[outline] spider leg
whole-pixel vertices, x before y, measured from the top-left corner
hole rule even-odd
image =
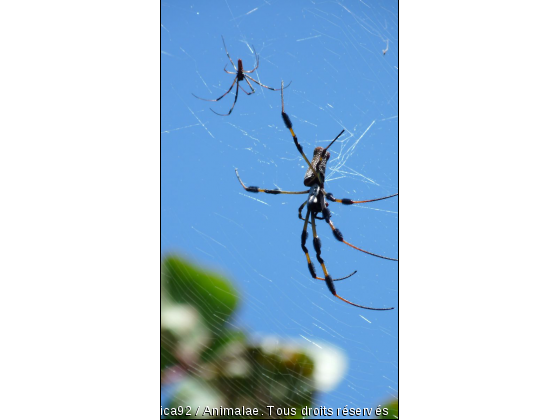
[[[245,73],[252,73],[258,68],[259,64],[259,57],[253,44],[253,50],[255,54],[256,61],[256,65],[255,66],[252,70],[248,71],[243,72]]]
[[[237,72],[231,72],[226,70],[227,64],[226,64],[224,68],[224,71],[229,74],[237,74]]]
[[[393,197],[398,196],[398,193],[392,195],[374,199],[370,200],[357,201],[346,198],[341,199],[337,199],[331,194],[333,193],[327,193],[327,192],[323,190],[325,194],[326,199],[327,199],[332,202],[342,203],[343,204],[348,205],[360,203],[365,203],[383,200],[388,198],[392,198]]]
[[[233,61],[230,56],[225,43],[224,37],[222,35],[222,37],[224,48],[229,59],[232,65],[237,72],[237,69]]]
[[[360,251],[373,256],[384,259],[394,261],[398,261],[398,259],[395,259],[376,254],[366,251],[351,244],[344,239],[342,234],[340,230],[336,228],[331,220],[331,213],[328,208],[324,207],[322,210],[322,214],[324,218],[331,228],[336,239],[353,248]]]
[[[250,95],[254,93],[255,93],[254,89],[252,92],[248,92],[244,89],[243,88],[240,84],[239,87],[242,91],[248,95]]]
[[[245,76],[245,77],[250,79],[254,81],[256,83],[263,87],[268,89],[274,91],[282,90],[282,88],[278,89],[273,88],[265,85],[261,83],[255,79],[250,76],[246,75]],[[291,83],[291,82],[285,87],[287,88]]]
[[[244,189],[249,192],[257,193],[260,192],[271,194],[308,194],[309,190],[297,192],[284,191],[276,189],[272,190],[266,189],[260,189],[259,187],[253,186],[245,186],[240,177],[237,169],[236,167],[235,171],[239,181]],[[307,203],[307,201],[303,204]]]
[[[334,279],[329,275],[324,262],[320,255],[321,253],[320,246],[321,248],[321,243],[316,231],[315,218],[313,212],[311,215],[311,222],[313,233],[313,243],[316,253],[316,257],[319,262],[320,263],[324,273],[327,286],[329,290],[334,296],[347,303],[360,308],[372,310],[390,310],[395,308],[375,308],[359,305],[349,301],[343,298],[337,294],[334,284],[335,279]],[[303,246],[303,234],[302,236],[302,248]],[[307,215],[309,217],[309,209]],[[307,233],[305,229],[304,227],[304,232]],[[307,216],[306,221],[307,223]]]
[[[206,101],[212,101],[216,102],[220,100],[230,92],[237,80],[237,77],[236,77],[233,82],[229,89],[221,96],[218,98],[213,100],[211,99],[207,99],[201,98],[193,94],[192,95],[198,99],[200,99]]]
[[[308,236],[307,227],[310,214],[310,210],[308,209],[306,216],[304,220],[304,225],[301,238],[301,246],[305,254],[308,264],[308,268],[312,277],[318,280],[326,280],[323,278],[317,277],[314,265],[310,258],[308,250],[305,244]],[[355,271],[349,275],[342,278],[336,279],[329,279],[332,281],[337,281],[346,279],[350,277],[356,273]],[[319,255],[320,251],[317,256],[318,260],[323,264],[323,262]],[[315,236],[315,229],[313,224],[313,230]],[[314,239],[314,247],[315,245],[315,237]],[[313,214],[311,217],[313,218]],[[319,244],[320,247],[320,241]]]
[[[301,220],[306,220],[304,219],[303,219],[301,214],[303,209],[308,202],[307,198],[298,209],[298,218]]]
[[[288,115],[284,112],[283,91],[283,80],[282,82],[281,92],[282,104],[282,117],[284,122],[286,126],[290,131],[294,141],[296,147],[310,168],[321,185],[323,184],[323,181],[319,174],[311,164],[304,152],[302,147],[299,143],[296,135],[292,127],[293,127],[292,123]]]
[[[246,76],[244,78],[246,82],[249,86],[250,87],[252,92],[250,93],[245,92],[249,95],[255,93],[255,90],[249,81]]]
[[[319,157],[316,167],[318,168],[331,145],[343,134],[345,130],[343,129],[331,142],[327,147],[323,149],[322,153]],[[324,189],[323,192],[325,193]],[[319,219],[322,220],[324,219]]]
[[[235,98],[233,104],[231,108],[227,114],[222,114],[218,113],[212,109],[210,108],[211,111],[218,115],[223,116],[227,116],[231,114],[238,98],[239,82],[237,78],[236,77],[237,83]],[[230,89],[231,91],[231,88]]]

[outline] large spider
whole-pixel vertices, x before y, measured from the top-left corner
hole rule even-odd
[[[261,86],[270,90],[275,91],[281,90],[272,88],[261,83],[247,74],[255,72],[259,65],[259,57],[254,47],[253,50],[255,52],[256,64],[252,70],[248,71],[244,70],[243,67],[242,60],[238,58],[238,66],[236,67],[229,54],[223,36],[222,37],[225,51],[235,71],[235,72],[226,71],[227,63],[223,70],[229,74],[234,74],[236,75],[232,84],[228,90],[220,97],[214,100],[201,98],[193,94],[192,95],[199,99],[206,101],[212,101],[216,102],[220,100],[229,93],[237,82],[235,97],[233,105],[227,114],[221,114],[216,112],[210,108],[215,114],[222,116],[226,116],[230,115],[237,101],[239,88],[248,95],[255,93],[255,90],[248,79],[249,79]],[[251,92],[245,91],[239,83],[245,79],[251,90]],[[291,82],[286,86],[287,88]]]
[[[254,186],[245,186],[238,174],[237,168],[235,169],[238,179],[244,189],[249,192],[256,193],[261,192],[271,194],[308,194],[308,199],[298,208],[298,218],[304,221],[303,231],[301,237],[301,246],[305,254],[311,276],[315,279],[325,281],[330,292],[336,297],[351,305],[370,310],[390,310],[395,308],[375,308],[359,305],[349,301],[338,295],[334,285],[334,281],[342,280],[354,275],[356,271],[343,278],[333,279],[328,272],[324,261],[321,256],[321,242],[316,230],[315,219],[324,220],[329,224],[336,239],[353,248],[373,256],[394,261],[399,260],[386,257],[366,251],[347,242],[344,238],[340,230],[335,227],[331,219],[331,213],[325,200],[340,203],[347,205],[378,201],[397,196],[399,193],[388,196],[369,200],[356,201],[347,198],[339,199],[335,198],[332,193],[327,193],[324,188],[326,166],[330,156],[329,147],[343,134],[344,130],[325,148],[315,147],[312,162],[308,160],[302,148],[292,127],[292,123],[288,115],[284,112],[283,91],[283,81],[282,84],[282,117],[286,126],[290,131],[296,147],[309,166],[304,177],[304,185],[310,189],[297,192],[264,189]],[[317,277],[314,265],[310,258],[306,244],[308,235],[307,228],[310,216],[313,235],[313,245],[316,252],[316,257],[322,268],[325,278]],[[302,218],[302,210],[307,205],[306,219]],[[318,217],[319,212],[324,217]]]

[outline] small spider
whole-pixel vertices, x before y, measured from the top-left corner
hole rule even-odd
[[[237,83],[234,102],[231,108],[227,114],[221,114],[216,112],[210,108],[215,114],[222,116],[226,116],[230,115],[237,101],[239,88],[248,95],[255,93],[255,90],[248,79],[249,79],[261,86],[270,90],[275,91],[281,90],[272,88],[261,83],[247,74],[255,72],[259,65],[259,57],[253,45],[253,51],[255,51],[256,65],[252,70],[248,71],[244,70],[243,67],[242,60],[238,58],[238,64],[237,69],[228,52],[223,35],[222,37],[225,51],[235,71],[235,72],[226,71],[227,63],[223,70],[229,74],[234,74],[236,75],[232,84],[228,90],[220,97],[214,100],[201,98],[193,94],[192,95],[199,99],[206,101],[212,101],[216,102],[220,100],[230,92],[235,84]],[[244,79],[251,89],[251,92],[246,92],[240,84]],[[286,87],[290,86],[290,82]]]
[[[311,276],[315,279],[325,281],[330,292],[336,297],[347,303],[361,308],[373,310],[390,310],[395,308],[375,308],[359,305],[349,301],[338,295],[333,282],[342,280],[354,275],[356,271],[343,278],[333,279],[328,272],[324,261],[321,256],[321,242],[316,230],[315,219],[324,220],[329,224],[336,239],[362,252],[381,258],[394,261],[398,259],[389,258],[366,251],[347,242],[340,231],[334,225],[331,219],[331,213],[325,200],[340,203],[347,205],[378,201],[397,196],[397,194],[369,200],[357,201],[346,198],[340,199],[335,198],[332,193],[327,193],[324,188],[326,166],[330,156],[329,147],[344,133],[345,129],[325,148],[315,147],[312,162],[307,159],[292,127],[292,123],[288,115],[284,112],[283,91],[283,81],[281,91],[282,103],[282,117],[286,126],[290,131],[296,147],[309,166],[304,177],[304,185],[310,189],[297,192],[264,189],[254,186],[245,186],[235,168],[235,171],[239,181],[244,189],[249,192],[256,193],[261,192],[271,194],[308,194],[308,197],[298,209],[298,218],[304,221],[303,231],[301,237],[301,246],[305,254]],[[305,244],[308,237],[307,229],[310,217],[313,236],[313,245],[316,252],[316,257],[322,268],[325,278],[317,277],[314,265],[310,258],[308,250]],[[307,205],[306,219],[302,218],[302,210]],[[319,212],[324,217],[318,217]]]

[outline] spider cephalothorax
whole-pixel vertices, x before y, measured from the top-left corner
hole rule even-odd
[[[247,186],[242,182],[236,168],[236,173],[240,183],[246,191],[256,193],[262,192],[272,194],[308,194],[308,199],[298,208],[298,216],[304,223],[301,239],[301,247],[305,254],[311,276],[316,279],[325,281],[330,292],[336,297],[347,303],[361,308],[373,310],[389,310],[395,308],[375,308],[359,305],[349,301],[338,295],[334,285],[334,281],[342,280],[354,275],[356,271],[345,277],[333,279],[328,272],[324,261],[321,255],[321,242],[317,233],[315,219],[324,220],[331,227],[334,237],[339,241],[355,249],[370,255],[389,260],[396,261],[398,260],[366,251],[351,244],[345,240],[340,230],[335,227],[331,219],[331,213],[325,200],[348,205],[382,200],[397,196],[397,194],[369,200],[356,201],[346,198],[337,200],[331,193],[327,193],[324,188],[326,168],[327,163],[330,157],[329,148],[344,132],[344,130],[325,148],[318,147],[314,149],[313,160],[309,161],[302,148],[293,129],[292,123],[288,115],[284,112],[283,93],[283,82],[282,85],[282,117],[286,127],[290,130],[296,147],[308,165],[303,184],[310,189],[297,192],[264,189],[254,186]],[[313,236],[313,244],[316,254],[316,259],[320,263],[325,278],[318,277],[313,263],[310,258],[306,243],[308,237],[307,224],[311,224]],[[306,216],[302,219],[302,210],[307,206]]]

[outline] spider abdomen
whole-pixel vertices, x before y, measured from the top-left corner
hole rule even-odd
[[[324,148],[319,147],[314,148],[314,153],[311,165],[319,175],[321,178],[321,180],[317,180],[314,172],[309,166],[304,177],[304,186],[310,186],[317,182],[324,182],[327,162],[330,157],[330,153],[326,152],[323,156],[323,152]]]

